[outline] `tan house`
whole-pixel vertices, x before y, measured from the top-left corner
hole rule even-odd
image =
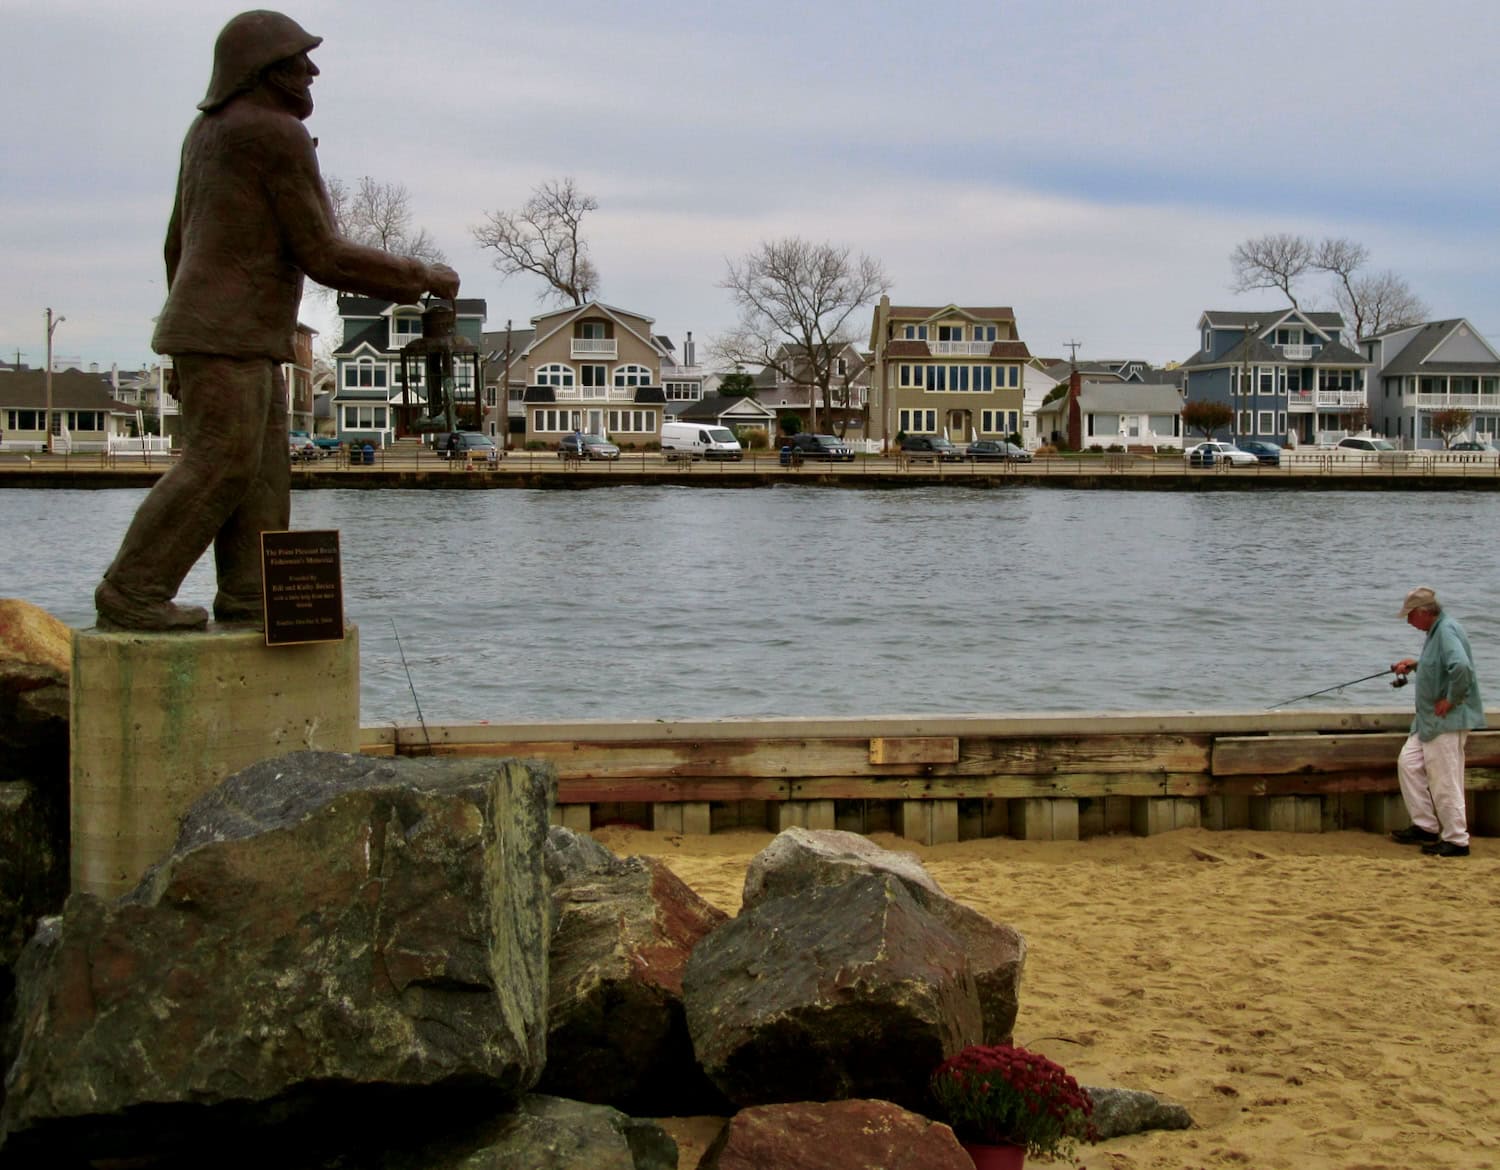
[[[1008,307],[895,306],[883,295],[874,313],[870,345],[873,356],[870,410],[870,437],[889,444],[902,434],[938,434],[959,442],[1021,434],[1024,402],[1024,367],[1031,356],[1025,343],[1018,339],[1013,311]]]
[[[671,365],[671,357],[652,332],[653,318],[597,302],[547,312],[532,319],[533,338],[518,357],[525,372],[524,404],[526,441],[553,445],[573,431],[607,436],[617,444],[639,446],[658,440],[665,406],[661,372],[664,363]]]

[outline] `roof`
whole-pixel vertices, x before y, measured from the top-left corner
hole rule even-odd
[[[1175,385],[1156,383],[1104,382],[1081,382],[1079,393],[1080,411],[1084,413],[1107,414],[1175,414],[1181,411],[1183,402],[1180,392]],[[1040,415],[1056,413],[1067,409],[1068,395],[1062,394],[1043,403],[1036,413]]]
[[[1309,359],[1289,359],[1278,349],[1257,335],[1240,342],[1215,359],[1209,357],[1201,349],[1183,363],[1181,368],[1188,369],[1261,364],[1303,366],[1335,365],[1340,367],[1365,366],[1370,364],[1365,358],[1336,341],[1328,341]]]
[[[924,320],[955,310],[978,320],[989,321],[1014,321],[1014,310],[1009,307],[977,307],[961,306],[951,303],[946,305],[928,306],[906,306],[890,305],[889,314],[892,319],[897,318]]]
[[[1443,374],[1494,374],[1500,371],[1500,362],[1442,361],[1431,360],[1432,356],[1460,326],[1468,326],[1470,333],[1489,350],[1494,352],[1478,332],[1463,319],[1449,319],[1424,323],[1413,338],[1381,371],[1382,375],[1392,375],[1408,373]]]
[[[481,334],[480,350],[484,355],[487,362],[503,361],[505,354],[507,330],[486,331]],[[510,352],[513,366],[519,356],[531,342],[535,332],[532,328],[513,328],[509,331],[510,341]]]
[[[728,396],[712,395],[686,405],[677,415],[679,419],[691,421],[701,419],[717,421],[726,414],[737,411],[749,418],[774,419],[776,414],[753,397],[747,396]]]
[[[71,369],[54,373],[52,377],[52,409],[57,410],[90,410],[133,414],[137,408],[112,397],[112,388],[107,375],[93,374]],[[46,409],[46,375],[44,370],[22,370],[8,373],[0,379],[0,406],[12,408]]]
[[[1248,311],[1204,310],[1201,319],[1207,321],[1211,327],[1243,329],[1247,325],[1259,327],[1263,332],[1289,316],[1295,315],[1320,328],[1341,331],[1345,324],[1340,312],[1312,312],[1295,308],[1289,305],[1265,311],[1252,312]]]

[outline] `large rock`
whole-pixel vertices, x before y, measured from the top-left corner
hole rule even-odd
[[[727,917],[696,894],[658,859],[617,859],[605,852],[610,860],[601,867],[582,871],[553,890],[554,929],[549,958],[547,1063],[538,1091],[649,1115],[720,1111],[725,1104],[696,1062],[682,1004],[683,973],[694,945]],[[563,855],[577,859],[580,851],[570,844]]]
[[[44,779],[67,786],[68,773],[69,682],[71,671],[71,630],[47,612],[22,600],[0,598],[0,780]]]
[[[403,1157],[387,1157],[367,1165],[383,1170],[678,1170],[678,1149],[672,1138],[657,1124],[632,1118],[612,1108],[542,1095],[530,1095],[522,1099],[514,1111],[483,1125],[475,1136]]]
[[[950,1170],[973,1170],[973,1162],[947,1126],[880,1100],[850,1100],[826,1103],[804,1102],[754,1107],[737,1113],[699,1162],[698,1170]]]
[[[1184,1106],[1165,1103],[1149,1092],[1112,1087],[1084,1087],[1094,1106],[1090,1120],[1099,1141],[1154,1129],[1174,1130],[1192,1127],[1192,1118]]]
[[[274,1128],[307,1121],[306,1130],[336,1143],[342,1124],[368,1125],[370,1110],[393,1090],[442,1090],[433,1099],[471,1094],[491,1109],[531,1088],[543,1067],[548,914],[541,856],[554,778],[515,761],[389,760],[329,753],[300,753],[252,766],[225,781],[188,811],[174,849],[131,893],[114,904],[75,894],[28,946],[20,963],[0,1158],[84,1150],[94,1157],[144,1157],[161,1151],[169,1133],[187,1145],[209,1133],[227,1148],[238,1134],[263,1143]]]
[[[747,867],[742,905],[748,909],[767,899],[838,884],[860,875],[889,874],[900,880],[917,903],[936,916],[963,941],[978,988],[984,1024],[983,1044],[1011,1043],[1026,955],[1025,939],[1013,928],[993,921],[949,897],[913,855],[884,849],[861,835],[835,830],[812,830],[796,827],[781,832]]]
[[[698,1060],[728,1099],[742,1106],[775,1102],[870,1097],[892,1101],[919,1111],[926,1109],[928,1075],[940,1062],[983,1036],[978,993],[962,941],[936,917],[918,905],[903,882],[889,874],[865,874],[799,895],[764,900],[701,940],[689,960],[683,987],[688,1022]]]
[[[10,970],[40,917],[60,910],[68,886],[69,698],[71,631],[45,611],[16,599],[0,599],[0,1027],[11,980]]]

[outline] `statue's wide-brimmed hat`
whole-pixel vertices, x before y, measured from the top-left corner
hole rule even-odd
[[[215,43],[213,72],[206,97],[197,107],[207,113],[224,104],[237,94],[253,87],[266,67],[321,45],[322,38],[310,34],[295,21],[281,13],[267,10],[253,10],[236,15],[222,29]]]

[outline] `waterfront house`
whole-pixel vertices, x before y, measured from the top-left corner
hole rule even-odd
[[[828,394],[824,395],[806,350],[783,344],[776,352],[774,363],[764,368],[756,379],[756,396],[775,411],[777,418],[796,417],[801,431],[835,432],[850,439],[862,439],[867,433],[866,417],[869,396],[870,358],[851,342],[834,346],[832,354],[827,360],[829,375]],[[827,350],[818,349],[819,365]],[[817,406],[815,421],[813,415],[814,400]]]
[[[763,405],[753,396],[730,396],[710,395],[683,407],[674,417],[682,421],[708,423],[726,427],[737,434],[757,430],[764,432],[768,445],[775,439],[778,427],[776,412]]]
[[[1441,410],[1460,409],[1471,411],[1472,421],[1463,436],[1500,445],[1500,353],[1466,320],[1461,318],[1416,324],[1393,329],[1360,340],[1361,349],[1373,367],[1371,382],[1371,425],[1376,432],[1411,448],[1443,448],[1443,439],[1432,427],[1432,416]]]
[[[53,372],[51,392],[53,451],[105,451],[111,438],[129,436],[137,407],[114,398],[110,376],[73,369]],[[45,369],[11,371],[0,375],[0,437],[7,451],[38,451],[46,447],[47,382]]]
[[[521,356],[534,338],[535,330],[529,327],[517,328],[507,321],[506,329],[482,333],[481,348],[484,388],[484,421],[481,429],[503,447],[512,447],[524,442],[526,413],[524,402],[526,371]]]
[[[1365,372],[1371,363],[1344,342],[1344,320],[1338,312],[1307,312],[1289,307],[1264,312],[1204,311],[1199,320],[1200,349],[1183,364],[1185,401],[1218,401],[1231,408],[1234,418],[1231,428],[1234,438],[1268,439],[1280,443],[1330,443],[1368,426]]]
[[[892,305],[888,296],[882,296],[873,317],[870,345],[872,355],[870,436],[888,445],[904,434],[938,434],[959,442],[1021,434],[1024,397],[1022,369],[1031,356],[1025,343],[1018,338],[1014,313],[1009,307],[920,306]]]
[[[523,393],[525,440],[555,447],[564,435],[575,431],[608,436],[622,446],[638,446],[657,441],[666,406],[661,373],[671,355],[652,332],[652,317],[595,301],[547,312],[532,318],[534,337],[520,355],[526,382]]]
[[[1116,381],[1110,382],[1086,381],[1076,372],[1070,376],[1068,391],[1049,400],[1036,412],[1036,430],[1042,441],[1062,440],[1072,450],[1115,447],[1155,450],[1160,447],[1182,446],[1181,395],[1174,385]]]
[[[336,376],[333,404],[336,432],[341,441],[384,446],[401,437],[416,434],[416,421],[426,414],[427,395],[420,369],[409,387],[403,380],[401,349],[422,336],[422,306],[364,297],[340,296],[337,309],[343,325],[343,340],[334,352]],[[486,301],[472,298],[456,300],[455,340],[479,346],[486,312]],[[459,362],[455,367],[454,400],[460,411],[469,414],[465,424],[472,427],[476,389],[469,368]]]

